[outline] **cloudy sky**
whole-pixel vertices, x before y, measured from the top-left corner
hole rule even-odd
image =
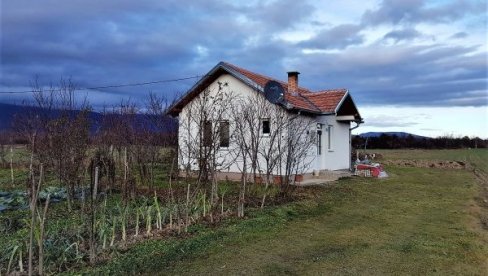
[[[1,0],[1,51],[0,92],[31,90],[29,84],[37,75],[42,86],[57,82],[61,78],[71,78],[80,87],[88,87],[185,78],[204,74],[220,61],[226,61],[248,69],[280,79],[286,79],[286,72],[292,70],[300,71],[300,85],[314,90],[333,88],[349,88],[366,122],[357,132],[376,131],[406,131],[427,136],[462,135],[488,137],[487,38],[487,1],[451,0],[386,0],[298,1],[294,0],[272,1],[129,1],[47,0],[41,1]],[[79,91],[80,95],[87,95],[95,108],[115,104],[125,97],[141,103],[150,91],[167,95],[171,98],[186,91],[197,80],[193,79],[126,88],[110,88],[93,91]],[[0,102],[21,102],[28,94],[0,94]]]

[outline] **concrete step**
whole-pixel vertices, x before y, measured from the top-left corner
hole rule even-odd
[[[320,171],[318,175],[313,175],[311,174],[304,176],[304,180],[295,184],[298,186],[322,185],[325,185],[329,183],[337,180],[342,177],[348,177],[352,176],[352,173],[348,170],[340,170],[336,171]]]

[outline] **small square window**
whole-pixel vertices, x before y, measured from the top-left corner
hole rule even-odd
[[[270,120],[268,119],[263,119],[262,122],[262,134],[265,135],[269,135],[270,133]]]

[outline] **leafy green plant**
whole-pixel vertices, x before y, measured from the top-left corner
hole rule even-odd
[[[140,223],[140,218],[141,216],[144,220],[144,207],[136,207],[135,209],[136,215],[135,230],[135,234],[133,235],[137,237],[139,235]]]
[[[148,205],[146,208],[146,234],[149,235],[151,233],[152,229],[152,205]]]
[[[127,219],[129,211],[129,207],[130,208],[128,204],[123,206],[118,203],[117,204],[117,209],[120,216],[121,230],[121,235],[122,241],[126,242],[127,233],[126,229],[127,223]]]
[[[156,212],[156,225],[159,231],[160,230],[162,229],[162,215],[160,205],[155,191],[154,196],[154,204]]]
[[[116,231],[117,217],[114,215],[112,219],[112,223],[111,230],[112,235],[111,236],[110,247],[113,247],[115,242],[116,235]]]
[[[98,219],[97,218],[96,228],[98,233],[98,237],[102,245],[102,249],[106,249],[107,242],[108,236],[109,231],[110,233],[110,228],[107,222],[107,219],[105,213],[102,213]]]
[[[219,192],[221,199],[221,215],[225,214],[224,213],[224,199],[226,194],[230,189],[228,185],[219,185]]]
[[[18,261],[19,267],[19,268],[21,272],[23,271],[22,260],[22,248],[17,245],[16,245],[11,248],[11,251],[9,260],[6,274],[9,274],[12,267],[13,261],[16,254],[17,252],[19,257]]]

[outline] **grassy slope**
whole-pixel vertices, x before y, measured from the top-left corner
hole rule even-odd
[[[254,214],[246,221],[234,220],[217,229],[197,228],[194,237],[184,240],[149,241],[134,247],[108,264],[97,268],[98,272],[127,272],[173,274],[329,274],[428,274],[436,272],[446,274],[486,274],[487,268],[488,242],[485,231],[472,226],[475,219],[471,214],[470,206],[480,189],[473,174],[465,170],[451,170],[389,167],[388,171],[391,177],[383,180],[355,178],[341,181],[331,187],[315,190],[316,198]],[[488,160],[487,151],[392,151],[391,158],[406,159],[469,160],[482,169]],[[385,150],[388,159],[391,153]]]

